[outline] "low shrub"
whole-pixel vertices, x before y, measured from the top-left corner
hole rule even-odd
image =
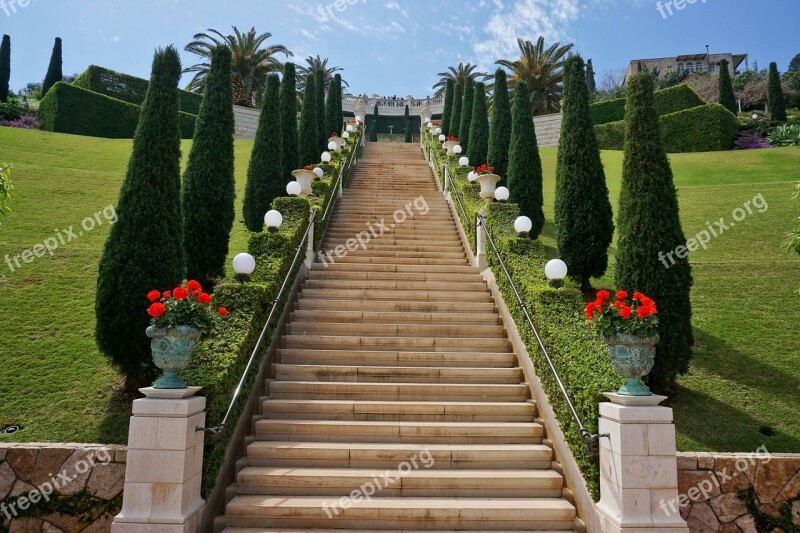
[[[676,153],[716,151],[728,150],[732,148],[734,140],[740,131],[736,117],[719,104],[714,103],[693,108],[660,117],[661,133],[667,152]],[[622,150],[624,146],[624,122],[620,121],[594,126],[601,149],[608,150]]]
[[[40,104],[40,113],[43,129],[54,132],[109,138],[133,138],[139,118],[140,107],[136,105],[73,85],[58,82],[47,94]],[[181,137],[186,138],[193,138],[196,116],[180,112]]]
[[[114,98],[138,105],[142,105],[149,84],[148,80],[129,75],[91,64],[79,77],[74,80],[73,85]],[[199,114],[200,105],[202,101],[202,95],[178,89],[180,100],[180,109],[184,112],[195,115]]]
[[[19,128],[24,129],[41,129],[42,125],[40,120],[36,115],[26,114],[19,118],[12,120],[0,120],[0,126]]]
[[[704,101],[686,84],[682,84],[655,92],[656,105],[659,115],[665,115],[704,105]],[[598,125],[624,120],[626,99],[621,98],[595,103],[590,106],[593,123]]]
[[[771,145],[783,147],[800,146],[800,124],[785,124],[774,128],[767,139]]]

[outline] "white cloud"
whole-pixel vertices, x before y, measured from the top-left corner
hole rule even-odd
[[[394,10],[399,12],[404,18],[409,19],[408,14],[406,10],[399,5],[396,1],[392,0],[385,4],[385,7],[390,10]]]
[[[473,49],[480,64],[485,67],[493,65],[498,58],[516,57],[518,51],[517,38],[534,41],[542,35],[548,44],[566,37],[571,23],[577,19],[579,14],[579,0],[516,0],[508,8],[499,0],[494,0],[496,8],[485,27],[486,37],[474,40]]]

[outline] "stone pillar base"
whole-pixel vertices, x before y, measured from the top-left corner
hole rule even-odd
[[[183,399],[163,399],[147,398],[134,401],[129,433],[128,454],[122,511],[115,518],[112,525],[112,533],[193,533],[199,530],[201,511],[205,504],[201,497],[202,468],[204,433],[195,429],[204,426],[206,398],[197,396]]]
[[[600,438],[600,480],[601,500],[596,504],[597,522],[600,531],[611,533],[625,532],[631,533],[663,531],[673,533],[688,533],[689,529],[679,513],[671,513],[667,505],[669,501],[677,500],[678,495],[675,429],[672,423],[672,409],[659,406],[636,406],[611,403],[600,403],[599,433],[610,435]]]

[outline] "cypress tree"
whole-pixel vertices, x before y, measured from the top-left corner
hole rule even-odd
[[[379,115],[378,106],[376,102],[374,109],[373,117],[372,126],[370,134],[370,142],[378,142]]]
[[[344,122],[344,118],[342,100],[343,94],[341,74],[336,74],[334,78],[334,85],[336,89],[336,122],[335,127],[331,129],[336,131],[341,135]]]
[[[489,126],[485,87],[482,82],[478,82],[475,87],[472,109],[472,117],[469,136],[469,147],[466,153],[474,167],[487,162],[487,158],[489,138]]]
[[[266,86],[261,113],[248,169],[243,211],[245,224],[249,231],[260,232],[264,225],[264,215],[270,209],[274,198],[284,195],[286,179],[282,174],[280,140],[281,136],[279,116],[280,115],[279,100],[280,82],[277,74],[271,74],[267,78]]]
[[[282,180],[288,183],[292,171],[297,169],[299,161],[298,142],[297,107],[296,76],[295,64],[288,62],[284,66],[284,75],[281,83],[280,98],[280,119]]]
[[[719,103],[730,111],[735,114],[737,110],[736,100],[733,87],[729,69],[729,64],[727,60],[724,59],[719,62],[719,70],[720,70],[718,82],[719,88]]]
[[[565,61],[563,95],[564,93],[563,120],[558,150],[556,180],[555,221],[559,254],[569,267],[571,277],[581,280],[583,292],[591,291],[590,278],[602,276],[606,271],[608,263],[608,248],[612,241],[614,230],[613,215],[599,148],[590,112],[590,95],[582,58],[577,54]]]
[[[592,59],[589,59],[587,63],[586,70],[586,80],[589,93],[590,97],[590,100],[593,99],[596,93],[596,87],[595,74],[593,68]]]
[[[786,121],[787,119],[785,99],[781,85],[781,79],[776,62],[770,63],[768,79],[768,108],[771,121]]]
[[[63,76],[62,69],[62,38],[56,37],[45,79],[44,80],[42,88],[42,98],[46,95],[50,88],[58,82],[62,80]]]
[[[182,183],[182,200],[184,220],[184,242],[187,278],[197,280],[204,284],[210,284],[214,278],[223,277],[231,231],[235,216],[234,141],[234,121],[231,65],[232,57],[230,47],[218,46],[211,51],[211,65],[206,81],[206,88],[197,119],[195,133]]]
[[[405,121],[405,137],[404,142],[407,143],[413,143],[413,137],[411,127],[411,123],[410,119]]]
[[[300,159],[299,163],[301,167],[317,163],[320,157],[319,144],[318,127],[316,111],[316,80],[314,76],[309,76],[306,81],[301,113],[299,131],[299,155]]]
[[[317,81],[313,76],[309,76],[306,80],[306,89],[303,95],[303,108],[300,112],[300,130],[298,134],[298,138],[300,154],[300,168],[308,165],[312,165],[319,162],[319,134],[317,130],[318,125],[317,120]]]
[[[4,34],[0,46],[0,102],[8,102],[10,74],[10,36]]]
[[[654,95],[654,79],[648,72],[633,77],[628,82],[622,186],[620,195],[617,226],[618,236],[615,277],[618,288],[643,293],[656,301],[658,308],[660,342],[657,346],[655,366],[649,378],[651,384],[660,392],[669,392],[678,374],[688,371],[692,342],[690,290],[692,283],[691,269],[686,252],[686,239],[680,223],[678,199],[669,162],[662,143]]]
[[[472,107],[474,99],[474,81],[470,78],[466,78],[465,83],[464,92],[459,125],[459,132],[458,136],[460,144],[465,154],[469,148],[469,136],[472,117]]]
[[[155,289],[164,290],[173,288],[183,280],[184,267],[181,205],[179,99],[177,87],[181,74],[181,65],[177,49],[170,47],[155,53],[150,81],[136,130],[126,176],[121,188],[116,210],[119,219],[112,227],[100,261],[96,295],[96,337],[99,347],[126,375],[126,386],[129,391],[151,383],[156,374],[151,358],[150,343],[145,334],[149,319],[145,311],[148,305],[147,292]]]
[[[327,99],[325,106],[325,131],[328,133],[334,131],[341,137],[341,123],[338,123],[338,108],[341,103],[341,96],[337,94],[337,90],[335,81],[330,81]],[[327,149],[327,142],[322,150]],[[337,106],[337,97],[340,103]]]
[[[530,98],[526,82],[519,80],[515,86],[513,102],[512,128],[509,157],[508,177],[507,181],[510,192],[510,202],[519,204],[521,214],[530,218],[533,224],[532,229],[529,234],[532,239],[536,239],[541,232],[544,224],[543,201],[543,177],[542,166],[533,122]]]
[[[510,144],[512,121],[506,74],[503,69],[498,69],[495,74],[494,100],[487,160],[488,164],[495,167],[495,173],[501,176],[504,183],[507,178],[509,148]]]
[[[461,117],[461,111],[463,103],[463,92],[464,88],[462,83],[455,83],[453,103],[450,119],[449,132],[445,135],[458,137]]]
[[[322,70],[317,70],[315,77],[315,81],[316,95],[315,106],[319,144],[318,147],[318,155],[327,149],[328,141],[331,130],[327,129],[326,111],[325,104],[325,78]],[[320,161],[317,157],[316,161]]]
[[[448,79],[446,85],[443,114],[441,126],[442,131],[446,136],[450,135],[450,129],[451,117],[453,109],[454,89],[454,83],[453,79]]]

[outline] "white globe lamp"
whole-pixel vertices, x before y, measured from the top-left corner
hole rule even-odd
[[[501,202],[507,201],[510,196],[510,192],[508,188],[504,187],[498,187],[495,192],[495,199]]]
[[[283,220],[283,216],[279,211],[275,210],[269,210],[265,215],[264,221],[268,229],[274,231],[282,225]]]
[[[332,157],[330,153],[326,151],[327,152],[323,152],[321,156],[321,161],[324,163],[328,163],[331,161]]]
[[[302,188],[300,184],[296,181],[292,181],[287,185],[286,189],[287,193],[291,196],[298,196],[302,193]]]
[[[552,286],[556,288],[563,286],[563,281],[566,277],[568,273],[568,268],[565,262],[559,259],[553,259],[548,262],[545,267],[545,275],[550,281]]]
[[[250,274],[255,270],[256,262],[253,256],[247,253],[240,253],[233,258],[232,265],[235,273],[238,280],[243,283],[247,280]]]
[[[532,223],[531,219],[526,216],[520,216],[515,220],[514,224],[514,228],[517,233],[521,236],[526,236],[531,231],[532,227]]]
[[[469,159],[465,156],[464,156],[459,159],[459,165],[463,167],[469,166]]]
[[[453,152],[458,155],[459,153],[460,155],[463,151],[463,147],[462,149],[461,145],[457,145],[453,147]]]
[[[314,174],[320,179],[324,177],[324,170],[320,167],[315,167],[313,170]]]

